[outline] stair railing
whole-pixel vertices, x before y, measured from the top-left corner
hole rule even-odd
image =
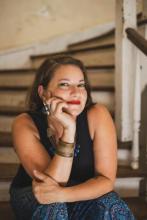
[[[131,28],[126,28],[127,38],[137,47],[134,52],[138,53],[136,55],[136,59],[134,63],[136,63],[136,68],[134,80],[134,87],[133,110],[133,140],[132,144],[131,161],[131,167],[134,169],[138,169],[139,167],[139,137],[140,127],[141,109],[141,75],[142,67],[140,57],[141,59],[141,52],[143,52],[147,57],[147,40],[138,33],[135,29]]]

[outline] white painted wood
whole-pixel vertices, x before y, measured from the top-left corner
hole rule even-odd
[[[129,166],[131,161],[131,151],[126,149],[118,149],[117,154],[118,161],[118,165],[125,166]]]
[[[114,93],[112,92],[108,92],[102,91],[104,92],[92,92],[92,95],[93,101],[98,103],[103,104],[112,112],[114,111]]]
[[[133,103],[133,91],[134,69],[134,59],[136,60],[134,56],[134,49],[133,45],[129,41],[126,36],[125,30],[127,27],[131,27],[136,28],[136,0],[117,0],[116,3],[116,52],[115,61],[116,65],[115,84],[115,113],[116,125],[118,134],[118,138],[122,141],[131,141],[132,139],[132,123],[133,117],[132,119]]]
[[[118,194],[122,197],[138,197],[139,195],[139,185],[141,178],[139,177],[135,177],[130,178],[117,178],[115,184],[115,191],[119,193]]]
[[[134,91],[133,114],[133,141],[131,161],[131,165],[133,169],[138,169],[139,167],[139,133],[140,129],[141,109],[141,89],[140,80],[142,72],[142,69],[140,65],[140,53],[141,53],[136,47],[136,54],[137,52],[136,61],[136,71],[134,72],[135,76],[134,83]]]

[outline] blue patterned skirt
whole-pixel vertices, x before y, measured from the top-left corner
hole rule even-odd
[[[33,214],[32,220],[135,220],[134,216],[133,215],[127,205],[118,195],[118,194],[113,191],[111,192],[106,194],[96,199],[84,201],[68,203],[55,203],[48,205],[39,205]]]

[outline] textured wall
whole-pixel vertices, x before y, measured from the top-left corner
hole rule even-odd
[[[65,33],[69,33],[74,32],[88,28],[99,24],[108,23],[114,21],[114,8],[115,0],[28,0],[30,1],[22,0],[0,0],[0,50],[2,51],[6,49],[14,48],[27,45],[38,42],[42,42],[55,36],[63,35]]]

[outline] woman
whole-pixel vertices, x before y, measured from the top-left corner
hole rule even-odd
[[[133,220],[134,218],[128,207],[113,190],[115,181],[117,162],[117,143],[115,129],[113,122],[109,113],[103,105],[92,103],[88,81],[86,75],[86,71],[82,63],[78,60],[68,57],[55,57],[45,61],[39,69],[34,82],[29,100],[29,111],[18,116],[15,120],[12,128],[13,138],[15,149],[21,161],[21,165],[10,189],[11,201],[12,206],[16,215],[17,219],[34,219],[65,220],[69,219],[74,220],[107,220],[111,219],[126,220]]]

